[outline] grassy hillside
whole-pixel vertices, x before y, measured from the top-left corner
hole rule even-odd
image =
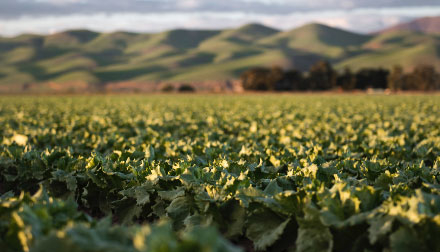
[[[378,32],[379,33],[386,33],[394,31],[410,31],[428,33],[435,33],[440,34],[440,17],[426,17],[422,18],[416,19],[406,23],[399,24],[395,26],[386,29]]]
[[[346,56],[353,50],[355,51],[361,45],[369,40],[371,36],[357,34],[319,24],[310,24],[293,30],[279,33],[273,36],[260,41],[261,45],[271,48],[283,48],[300,51],[303,51],[329,58],[334,59]]]
[[[364,67],[369,67],[374,66],[388,68],[394,65],[402,65],[407,70],[412,70],[414,66],[421,64],[432,64],[438,69],[440,69],[440,36],[430,35],[418,32],[404,31],[391,31],[376,36],[365,44],[363,46],[364,52],[339,62],[337,66],[341,68],[347,66],[357,69]]]
[[[278,65],[285,68],[296,68],[300,70],[306,70],[319,59],[328,60],[340,69],[349,66],[353,68],[370,67],[390,67],[399,63],[409,70],[417,64],[426,63],[432,64],[440,69],[440,35],[408,31],[391,31],[373,35],[362,35],[318,24],[311,24],[288,31],[280,31],[258,24],[250,24],[234,29],[213,31],[209,30],[175,30],[154,34],[141,34],[125,32],[101,33],[84,30],[73,30],[46,36],[27,34],[12,38],[0,38],[0,91],[26,89],[30,84],[33,88],[46,87],[48,82],[58,87],[71,86],[75,83],[93,86],[117,82],[146,82],[169,81],[175,82],[192,81],[219,81],[237,78],[242,72],[251,67]]]

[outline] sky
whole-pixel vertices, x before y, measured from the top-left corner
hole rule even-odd
[[[440,0],[0,0],[0,36],[14,36],[24,33],[50,34],[70,29],[87,29],[104,32],[120,31],[147,32],[158,32],[177,28],[200,29],[220,29],[237,27],[249,23],[258,23],[284,30],[291,29],[312,22],[317,22],[361,33],[369,33],[406,21],[425,16],[440,16]]]

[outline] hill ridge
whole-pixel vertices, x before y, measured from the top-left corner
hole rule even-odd
[[[414,31],[426,33],[440,33],[440,17],[424,17],[407,22],[396,25],[379,31],[375,33],[381,34],[389,32],[400,31]]]
[[[421,62],[430,63],[440,70],[440,56],[437,49],[440,48],[440,36],[426,33],[407,31],[393,31],[377,34],[361,34],[317,23],[308,24],[291,30],[282,31],[260,24],[252,23],[232,29],[219,30],[187,29],[176,29],[159,33],[133,33],[121,31],[106,33],[100,33],[83,29],[71,30],[49,35],[23,35],[12,38],[0,38],[0,90],[9,89],[19,89],[30,84],[37,86],[50,82],[87,82],[91,85],[101,85],[112,82],[150,82],[167,81],[171,82],[194,81],[220,81],[234,79],[250,67],[278,65],[285,68],[293,67],[305,71],[318,60],[327,60],[339,69],[349,66],[353,68],[382,66],[391,67],[396,64],[402,64],[405,69],[410,69]]]

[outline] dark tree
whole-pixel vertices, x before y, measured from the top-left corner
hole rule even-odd
[[[195,88],[189,84],[183,84],[179,87],[178,91],[181,92],[195,92]]]
[[[281,67],[275,66],[271,68],[253,68],[243,73],[240,78],[244,89],[265,91],[270,90],[284,91],[299,90],[329,90],[337,87],[347,91],[348,90],[359,89],[364,90],[368,88],[399,90],[420,90],[427,91],[440,89],[440,75],[433,66],[423,65],[417,66],[412,73],[406,74],[401,66],[394,66],[391,72],[385,69],[379,68],[364,68],[354,73],[347,66],[341,74],[338,74],[327,61],[320,61],[311,67],[309,72],[304,77],[303,73],[294,69],[284,71]]]
[[[379,68],[380,69],[366,68],[365,69],[361,69],[356,75],[356,88],[359,89],[375,88],[378,89],[386,89],[388,86],[388,77],[389,73],[387,70]]]
[[[308,83],[309,89],[316,90],[327,90],[331,89],[336,86],[336,82],[337,74],[329,63],[325,61],[320,61],[311,67],[311,68],[309,72]]]
[[[284,75],[283,79],[276,84],[275,89],[277,90],[284,91],[301,90],[303,86],[303,76],[301,72],[293,69],[284,73]]]
[[[420,88],[417,86],[417,82],[415,77],[413,73],[407,73],[409,74],[405,74],[403,80],[401,89],[404,90],[417,90]]]
[[[280,90],[276,88],[281,85],[279,84],[282,83],[284,79],[284,72],[282,68],[278,66],[275,66],[270,69],[270,72],[267,78],[267,82],[269,87],[269,90]]]
[[[347,67],[343,70],[345,71],[337,77],[337,86],[341,88],[346,91],[355,89],[356,85],[356,76],[354,75],[349,67]]]
[[[267,77],[270,73],[270,70],[266,68],[253,68],[243,73],[240,77],[241,82],[244,89],[247,90],[261,90],[261,91],[270,89],[268,84],[267,81]]]
[[[394,66],[390,73],[388,77],[388,88],[394,91],[401,90],[405,87],[405,74],[402,67],[397,65],[395,66]]]
[[[418,65],[414,70],[412,74],[415,81],[415,85],[417,88],[417,90],[425,90],[423,91],[435,90],[439,88],[439,76],[434,67],[429,65]]]
[[[270,69],[266,68],[254,68],[247,71],[242,74],[240,78],[242,83],[243,88],[246,90],[258,90],[262,91],[269,90],[275,90],[277,86],[283,81],[284,76],[284,72],[282,68],[275,66]]]
[[[164,92],[172,92],[176,89],[175,88],[172,84],[168,84],[166,85],[163,87],[162,87],[161,91]]]

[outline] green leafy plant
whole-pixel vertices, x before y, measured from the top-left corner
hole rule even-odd
[[[3,97],[0,101],[0,247],[5,251],[304,251],[436,251],[439,247],[440,217],[440,99],[436,96],[270,96],[160,96],[74,97]]]

